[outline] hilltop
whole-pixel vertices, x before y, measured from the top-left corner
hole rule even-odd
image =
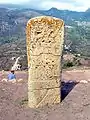
[[[27,85],[27,79],[28,75],[27,72],[23,71],[16,72],[17,79],[23,79],[23,81],[18,83],[3,82],[2,83],[0,79],[0,120],[61,120],[67,120],[68,117],[69,119],[70,120],[85,120],[90,119],[90,97],[90,70],[73,70],[69,71],[63,71],[62,76],[62,86],[61,93],[63,100],[60,104],[52,105],[54,106],[49,106],[47,105],[42,108],[35,109],[29,108],[28,108],[27,104],[28,100],[27,95],[28,91],[27,90],[28,86]],[[81,81],[79,80],[84,80],[89,81],[88,84],[84,83],[77,83]],[[5,72],[3,76],[4,78],[6,77],[8,72]],[[0,78],[1,80],[1,76]]]

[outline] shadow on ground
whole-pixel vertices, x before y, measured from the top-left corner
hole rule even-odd
[[[70,81],[64,82],[65,81],[61,82],[61,100],[62,102],[65,98],[71,91],[78,83],[79,82],[74,81]]]

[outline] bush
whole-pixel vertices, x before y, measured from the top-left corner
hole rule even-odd
[[[67,68],[75,66],[74,65],[74,63],[70,61],[67,61],[63,64],[63,68]]]

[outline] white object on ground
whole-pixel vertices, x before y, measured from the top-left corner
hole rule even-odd
[[[4,78],[5,79],[0,80],[3,81],[7,82],[8,80]]]
[[[86,80],[81,80],[80,83],[88,83],[88,81]]]

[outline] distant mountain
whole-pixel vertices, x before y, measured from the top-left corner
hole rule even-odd
[[[69,11],[69,10],[59,10],[55,8],[51,8],[50,10],[47,11],[40,11],[42,13],[46,15],[50,15],[51,16],[57,17],[63,19],[66,23],[69,23],[73,21],[76,20],[76,21],[84,21],[85,20],[85,21],[90,21],[90,13],[86,16],[86,12],[76,12],[76,11]],[[86,17],[85,16],[86,16]]]
[[[35,11],[41,14],[52,16],[63,19],[65,21],[68,23],[69,21],[72,22],[74,20],[85,21],[83,20],[88,21],[90,21],[90,8],[89,8],[84,12],[80,12],[65,10],[60,10],[56,8],[52,7],[51,9],[47,10],[37,10],[29,8],[29,5],[25,5],[11,4],[0,4],[0,8],[8,8],[13,10],[14,9],[19,9],[17,10],[21,9],[23,12],[23,9],[26,9],[31,11]]]
[[[13,57],[24,56],[25,56],[24,60],[23,58],[21,62],[22,64],[23,62],[23,67],[27,66],[26,59],[26,32],[25,34],[26,27],[27,21],[31,18],[38,16],[46,15],[49,16],[53,16],[64,20],[65,24],[65,44],[67,49],[73,53],[78,53],[85,56],[90,56],[90,12],[88,12],[88,10],[85,12],[80,12],[65,10],[59,10],[55,8],[51,8],[50,10],[35,10],[28,8],[26,8],[15,5],[14,6],[10,4],[2,6],[0,3],[0,69],[10,69],[11,65],[10,59]]]
[[[89,7],[86,11],[86,12],[90,12],[90,8]]]

